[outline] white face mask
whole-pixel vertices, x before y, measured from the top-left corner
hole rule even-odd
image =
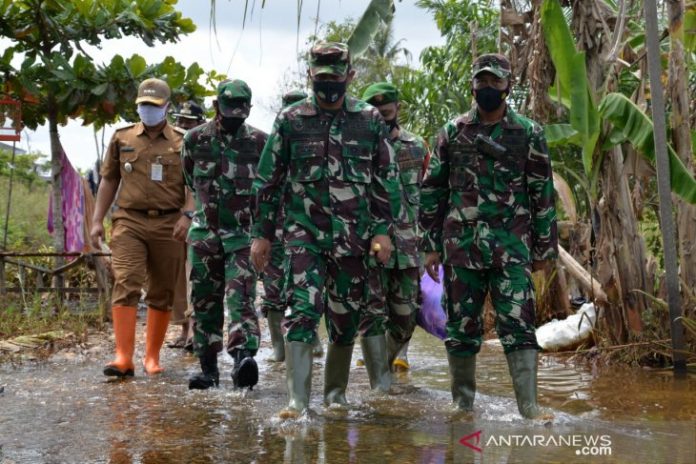
[[[158,125],[165,120],[167,107],[168,105],[161,106],[157,106],[144,104],[139,104],[137,108],[138,113],[142,122],[147,126],[153,127]]]

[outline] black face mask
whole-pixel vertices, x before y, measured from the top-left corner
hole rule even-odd
[[[474,91],[476,101],[480,109],[489,112],[494,111],[500,107],[504,100],[504,96],[507,96],[508,89],[503,90],[499,90],[492,87],[483,87],[485,88],[478,89]]]
[[[220,116],[219,119],[220,124],[223,130],[228,133],[235,134],[244,122],[244,118],[228,117],[224,117]]]
[[[391,120],[385,120],[390,132],[394,129],[399,127],[398,123],[397,118],[395,118]]]
[[[314,93],[319,99],[327,103],[336,103],[345,94],[347,86],[347,79],[341,82],[335,81],[312,81]]]

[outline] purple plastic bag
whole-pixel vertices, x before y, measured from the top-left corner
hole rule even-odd
[[[421,327],[426,331],[442,340],[446,338],[446,315],[442,305],[442,301],[444,273],[442,266],[438,270],[441,283],[437,283],[428,276],[427,272],[423,274],[421,281],[422,305],[420,311],[418,312],[416,322]]]

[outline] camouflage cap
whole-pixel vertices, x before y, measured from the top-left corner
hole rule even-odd
[[[347,44],[338,42],[320,42],[311,47],[309,62],[310,72],[312,75],[323,74],[346,75],[350,64],[350,53]]]
[[[478,57],[474,62],[472,68],[472,78],[483,72],[489,72],[500,78],[508,78],[511,74],[511,65],[509,60],[502,54],[485,54]]]
[[[176,108],[176,109],[171,115],[176,118],[180,118],[196,120],[204,120],[204,110],[199,104],[192,100],[184,102]]]
[[[170,88],[166,82],[160,79],[154,78],[148,78],[139,85],[137,96],[135,103],[137,104],[144,103],[150,103],[158,106],[162,106],[168,102],[171,94]]]
[[[238,100],[244,100],[248,103],[251,103],[252,91],[244,81],[237,79],[235,80],[226,80],[220,83],[217,88],[217,96],[218,108],[223,117],[239,117],[244,118],[248,117],[250,106],[243,107],[239,105]]]
[[[291,104],[304,99],[308,96],[306,92],[302,90],[296,89],[298,90],[293,90],[286,93],[282,96],[282,106],[285,107]]]
[[[386,82],[380,82],[370,85],[364,92],[362,98],[367,103],[377,106],[395,102],[398,102],[399,96],[398,89],[393,84]]]

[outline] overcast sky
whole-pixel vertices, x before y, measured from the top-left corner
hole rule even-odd
[[[245,28],[242,30],[244,0],[217,0],[217,41],[221,44],[219,49],[209,27],[209,2],[204,0],[180,0],[177,6],[184,16],[192,19],[197,26],[195,33],[183,36],[179,43],[148,47],[139,41],[131,38],[104,42],[101,50],[89,51],[95,59],[107,62],[117,53],[127,57],[134,53],[142,55],[149,62],[158,62],[170,54],[186,67],[196,61],[206,70],[214,69],[231,77],[245,80],[251,86],[253,107],[248,122],[265,131],[270,130],[275,115],[271,110],[272,104],[279,94],[278,88],[284,74],[298,71],[297,54],[297,2],[289,0],[267,0],[264,9],[260,8],[261,0],[256,0],[256,6],[251,17],[251,0]],[[396,2],[396,12],[394,20],[395,40],[404,39],[403,45],[413,53],[413,66],[418,65],[418,58],[423,48],[444,43],[430,14],[416,7],[413,1]],[[92,127],[82,127],[79,121],[74,121],[65,126],[60,126],[59,131],[64,149],[74,166],[85,169],[91,168],[97,158]],[[369,2],[365,0],[321,0],[320,22],[341,21],[347,17],[358,19]],[[299,43],[301,50],[307,37],[314,32],[317,7],[317,0],[304,0],[300,26]],[[26,131],[22,134],[21,148],[50,154],[48,129],[44,127],[34,132]],[[109,141],[114,129],[124,122],[106,129],[105,144]]]

